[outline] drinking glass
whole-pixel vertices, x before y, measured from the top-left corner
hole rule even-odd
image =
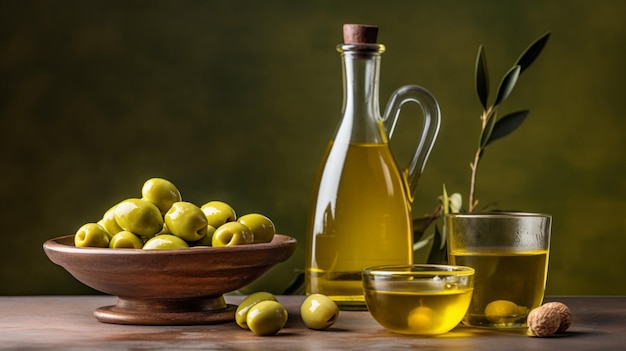
[[[471,326],[502,328],[527,327],[526,320],[529,312],[542,304],[547,278],[549,249],[552,217],[546,214],[518,212],[495,212],[491,213],[475,213],[449,214],[444,217],[444,229],[448,242],[449,261],[451,265],[469,266],[475,269],[475,278],[474,291],[468,311],[463,319],[463,324]]]

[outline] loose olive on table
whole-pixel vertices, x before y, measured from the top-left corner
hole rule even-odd
[[[274,335],[286,324],[288,317],[288,313],[272,293],[261,291],[250,294],[244,298],[237,308],[235,315],[235,321],[241,328],[250,330],[255,334],[261,336]],[[339,315],[339,309],[336,303],[326,295],[320,294],[313,294],[306,297],[300,307],[301,317],[306,326],[311,329],[318,330],[325,330],[335,323]]]
[[[276,297],[272,293],[262,291],[256,292],[249,295],[243,299],[236,309],[235,318],[236,323],[243,329],[249,329],[247,323],[247,316],[250,309],[259,302],[269,300],[273,301],[277,301]]]
[[[241,301],[235,313],[235,321],[241,328],[251,330],[255,335],[262,336],[274,335],[283,328],[286,323],[288,318],[288,314],[285,308],[280,304],[272,293],[260,291],[249,295]]]
[[[307,297],[301,305],[300,310],[302,320],[309,329],[321,330],[327,329],[335,323],[339,314],[339,309],[337,304],[327,296],[322,294],[312,294]]]
[[[250,308],[247,314],[246,323],[249,329],[255,334],[259,336],[265,336],[274,335],[283,328],[287,321],[288,317],[287,311],[279,302],[270,300],[265,300],[259,302]]]

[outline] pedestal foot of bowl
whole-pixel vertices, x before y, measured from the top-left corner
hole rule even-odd
[[[132,325],[187,325],[216,324],[234,321],[237,306],[226,304],[223,296],[207,298],[173,299],[148,299],[119,297],[116,305],[99,307],[94,311],[94,315],[98,321],[105,323]]]

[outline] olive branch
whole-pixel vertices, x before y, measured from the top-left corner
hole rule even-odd
[[[481,130],[477,149],[473,160],[470,164],[471,176],[467,211],[462,206],[461,194],[457,193],[448,196],[445,185],[443,187],[443,194],[439,197],[440,203],[431,214],[413,220],[414,232],[414,251],[423,248],[432,238],[433,244],[428,259],[428,263],[440,263],[446,261],[446,252],[445,239],[435,224],[435,232],[427,237],[423,237],[426,230],[444,214],[452,212],[472,212],[476,209],[479,202],[475,197],[476,182],[478,171],[478,166],[484,155],[485,149],[495,141],[508,135],[518,128],[528,116],[530,110],[523,110],[512,112],[498,118],[498,110],[502,103],[509,97],[519,78],[537,58],[545,46],[551,33],[547,32],[528,46],[501,79],[493,103],[489,105],[490,84],[485,51],[483,44],[479,46],[475,67],[475,87],[478,98],[483,108],[480,118],[481,124]]]
[[[523,52],[515,63],[501,79],[497,92],[495,100],[492,105],[488,105],[489,87],[489,77],[484,46],[479,47],[475,68],[475,87],[480,102],[484,109],[480,117],[482,125],[478,148],[475,154],[473,162],[470,163],[471,177],[468,207],[468,212],[473,212],[479,202],[475,198],[475,188],[478,165],[487,146],[496,140],[506,136],[519,127],[529,114],[529,110],[523,110],[510,113],[499,119],[497,117],[498,107],[509,96],[516,84],[520,75],[532,64],[542,51],[550,36],[550,31],[534,42]]]

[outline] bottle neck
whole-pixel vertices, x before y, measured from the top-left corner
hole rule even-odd
[[[337,50],[342,54],[343,72],[343,87],[344,91],[342,113],[343,117],[338,135],[354,143],[387,143],[387,136],[380,117],[379,98],[379,80],[381,55],[385,49],[383,45],[377,44],[352,44],[348,45],[338,45]]]

